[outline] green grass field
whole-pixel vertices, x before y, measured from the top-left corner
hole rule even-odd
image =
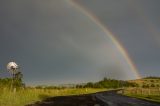
[[[127,88],[125,89],[123,94],[127,96],[138,98],[151,101],[158,102],[160,103],[160,88]]]
[[[156,102],[160,103],[160,96],[156,95],[158,96],[154,95],[133,95],[127,94],[126,96],[137,98],[150,101]]]
[[[40,101],[48,97],[61,96],[73,95],[77,95],[84,94],[93,93],[106,90],[107,89],[95,89],[87,88],[83,88],[79,89],[81,88],[69,89],[70,88],[64,89],[37,89],[31,88],[33,89],[22,89],[15,92],[12,91],[12,92],[6,88],[4,88],[0,90],[0,106],[24,106],[24,105],[33,103],[37,101]]]

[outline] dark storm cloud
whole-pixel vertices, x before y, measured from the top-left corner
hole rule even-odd
[[[60,0],[52,1],[23,1],[17,0],[15,1],[1,1],[0,6],[0,12],[1,16],[0,21],[0,45],[1,51],[0,56],[1,72],[1,76],[7,76],[8,72],[5,72],[5,67],[8,61],[15,61],[19,64],[24,75],[25,82],[28,84],[39,84],[46,83],[44,84],[61,83],[72,83],[88,81],[96,81],[103,78],[101,75],[107,71],[109,65],[117,74],[113,78],[127,79],[131,74],[131,78],[135,78],[131,71],[129,72],[125,72],[129,70],[126,66],[116,65],[117,58],[115,56],[113,60],[113,50],[110,39],[104,39],[105,34],[99,27],[83,14],[78,11],[70,5],[65,1],[58,1]],[[104,69],[101,72],[101,66]],[[111,77],[114,76],[110,73]],[[114,54],[117,55],[118,52]]]
[[[159,57],[160,51],[160,39],[160,31],[158,30],[160,27],[160,20],[159,22],[160,15],[159,11],[160,9],[159,5],[160,1],[158,0],[140,0],[142,1],[136,0],[133,1],[129,0],[98,0],[100,1],[94,0],[77,0],[77,4],[78,3],[83,6],[94,14],[100,19],[102,23],[108,27],[113,31],[115,35],[128,51],[132,59],[136,64],[142,75],[160,75],[160,55]],[[151,70],[149,71],[146,70]]]

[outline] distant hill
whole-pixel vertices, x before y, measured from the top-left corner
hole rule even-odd
[[[160,87],[160,77],[145,77],[145,78],[134,80],[127,81],[130,82],[138,84],[139,87],[147,88],[154,87]]]
[[[145,77],[142,79],[160,79],[160,77],[150,76],[149,77]]]

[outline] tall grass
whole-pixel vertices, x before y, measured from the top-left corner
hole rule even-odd
[[[126,88],[123,92],[123,94],[129,96],[138,98],[152,101],[156,102],[160,102],[160,88]]]
[[[34,103],[36,101],[40,101],[48,97],[60,96],[75,95],[85,94],[98,92],[99,91],[103,91],[107,89],[93,89],[89,88],[73,89],[69,88],[65,89],[36,89],[21,89],[15,92],[14,93],[12,89],[12,91],[7,88],[2,88],[0,91],[0,106],[25,106],[23,105]]]
[[[141,95],[160,95],[160,88],[128,88],[124,90],[124,94],[128,94]]]

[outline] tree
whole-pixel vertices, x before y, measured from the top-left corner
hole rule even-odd
[[[23,76],[23,75],[20,71],[16,73],[15,76],[13,80],[14,80],[14,84],[12,84],[16,87],[24,87],[25,85],[22,80]]]

